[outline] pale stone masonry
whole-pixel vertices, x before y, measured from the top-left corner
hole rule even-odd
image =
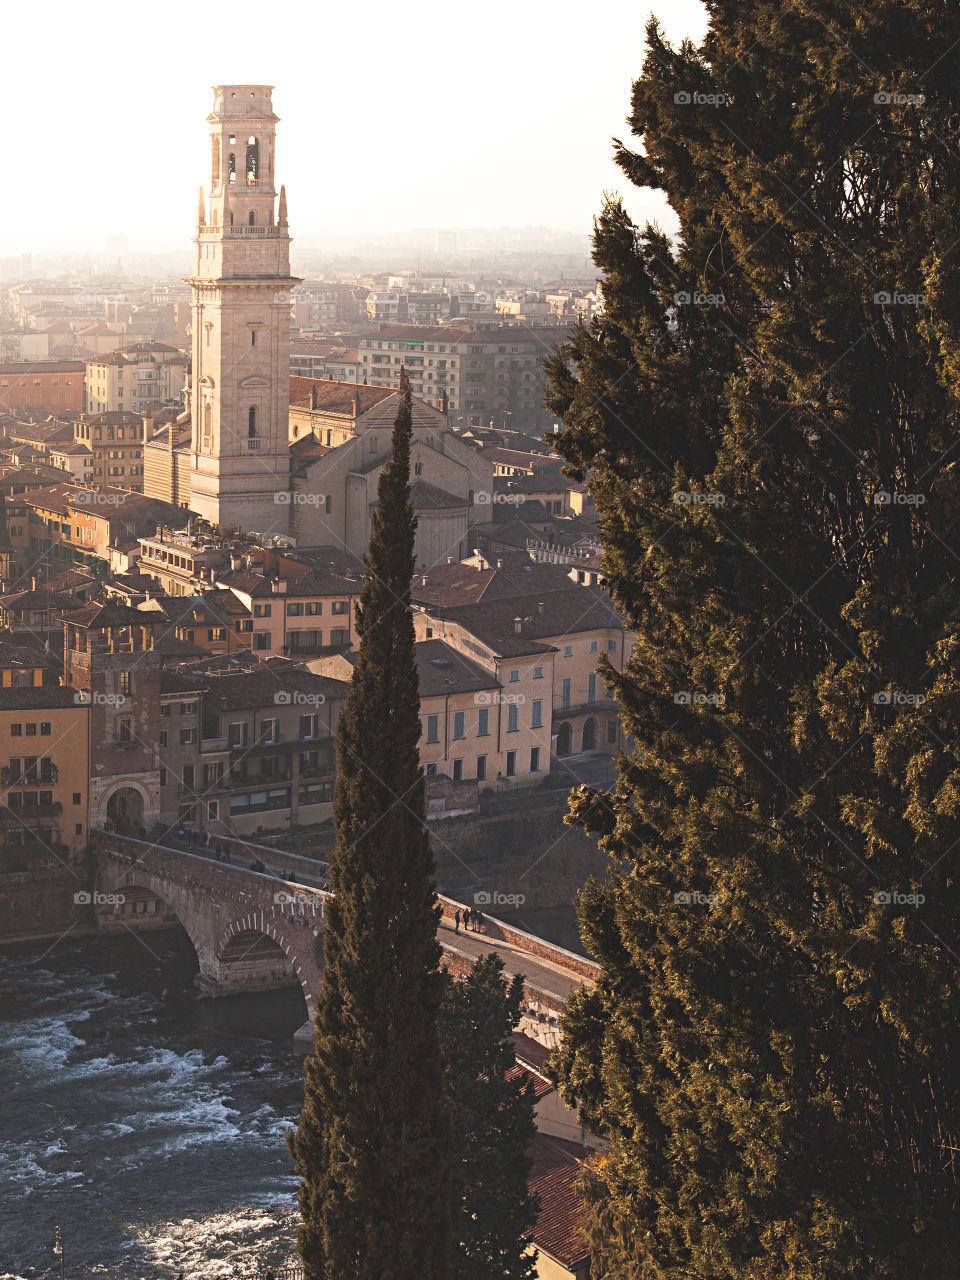
[[[276,504],[275,494],[289,490],[288,413],[290,292],[298,280],[290,275],[286,196],[282,187],[277,201],[274,167],[276,116],[272,109],[271,85],[223,85],[215,87],[214,110],[208,118],[211,129],[211,172],[208,196],[200,195],[194,274],[188,278],[193,298],[193,347],[190,410],[192,415],[190,509],[213,523],[228,523],[266,533],[287,532],[290,508]]]

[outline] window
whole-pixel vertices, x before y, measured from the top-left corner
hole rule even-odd
[[[257,414],[256,407],[250,406],[248,412],[248,439],[254,439],[257,435]]]
[[[431,762],[425,765],[425,777],[433,777],[437,776],[437,766],[436,762]]]
[[[465,738],[465,713],[461,711],[454,712],[453,740],[459,740]]]
[[[193,792],[195,785],[195,773],[193,764],[188,764],[183,766],[182,781],[184,790]]]
[[[591,654],[597,654],[599,647],[599,641],[595,639],[590,642],[590,650]]]
[[[208,815],[210,819],[217,820],[219,813],[219,801],[212,801],[208,803]]]
[[[159,772],[159,784],[162,788],[167,785],[167,771],[165,767],[160,767]]]
[[[305,611],[308,616],[318,616],[322,615],[322,602],[308,602],[305,607]]]
[[[571,687],[571,678],[565,678],[562,680],[561,693],[561,708],[566,709],[570,707]]]
[[[567,645],[564,649],[564,657],[569,658],[573,656],[573,649],[572,645]]]
[[[128,743],[133,741],[133,734],[132,719],[128,718],[121,718],[119,722],[118,737],[118,741],[122,743]]]
[[[196,741],[196,729],[193,727],[181,728],[179,734],[179,741],[181,745],[185,745],[190,744]]]
[[[267,651],[270,647],[270,633],[266,632],[254,633],[253,638],[252,648],[257,651]]]
[[[542,728],[542,700],[534,700],[532,703],[532,709],[531,728]]]
[[[454,759],[452,763],[453,765],[453,781],[462,781],[463,777],[463,759]]]
[[[511,704],[508,708],[508,715],[507,732],[518,732],[518,708],[516,704]]]
[[[287,602],[286,611],[287,616],[298,617],[303,616],[304,608],[302,602]]]
[[[540,771],[540,747],[532,747],[530,754],[530,772],[535,773]]]
[[[171,707],[169,703],[161,705],[160,713],[162,717],[169,717],[171,714]]]
[[[426,739],[427,743],[439,743],[438,730],[438,715],[428,715],[427,720],[427,728]]]
[[[246,722],[236,722],[230,724],[228,734],[228,743],[231,748],[238,748],[247,746],[247,726]]]
[[[516,760],[517,754],[516,750],[511,750],[506,753],[506,777],[512,777],[516,775]]]
[[[478,714],[478,736],[488,736],[489,732],[489,709],[484,707],[479,709]]]
[[[607,641],[607,648],[609,652],[616,653],[618,648],[618,644],[616,639],[612,639]]]
[[[204,765],[204,770],[203,777],[205,789],[209,789],[220,784],[223,777],[223,762],[217,762]]]
[[[540,664],[534,667],[533,678],[536,679],[543,679],[543,668]]]
[[[487,774],[487,755],[482,755],[477,757],[476,768],[476,777],[478,782],[486,780]]]
[[[300,733],[299,735],[302,740],[309,740],[319,738],[319,716],[315,713],[300,716]]]
[[[509,676],[509,682],[519,682],[519,669],[511,669]]]
[[[597,687],[597,680],[596,673],[591,673],[588,677],[588,688],[587,699],[588,703],[592,703],[596,701]]]
[[[348,613],[349,605],[349,601],[333,601],[331,612],[335,615],[343,615]]]
[[[25,726],[26,736],[36,736],[37,730],[36,723],[27,723]]]
[[[264,744],[274,744],[280,742],[279,724],[279,720],[275,718],[263,720],[261,727],[260,734],[260,742]]]
[[[167,746],[167,732],[164,730],[159,732],[159,746],[163,747]]]
[[[613,720],[608,720],[606,726],[606,740],[608,744],[615,744],[617,739],[617,722]]]
[[[82,797],[81,793],[73,793],[73,797],[72,802],[74,805],[78,805],[82,803]]]
[[[182,716],[186,716],[195,714],[197,710],[197,702],[186,702],[180,704],[180,713]]]
[[[253,616],[265,618],[271,616],[271,604],[267,603],[255,603],[253,607]]]
[[[15,723],[10,725],[10,732],[11,736],[22,736],[22,724],[19,723]]]

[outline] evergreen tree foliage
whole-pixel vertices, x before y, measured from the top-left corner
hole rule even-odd
[[[450,1189],[452,1240],[451,1274],[458,1280],[525,1280],[533,1275],[533,1257],[525,1254],[526,1234],[536,1220],[537,1205],[526,1184],[531,1165],[528,1149],[535,1133],[533,1085],[528,1079],[507,1079],[516,1062],[513,1048],[506,1038],[519,1023],[524,981],[519,975],[507,984],[501,958],[494,953],[480,957],[460,982],[448,977],[440,1024],[442,1055],[445,1066],[445,1096],[453,1131]]]
[[[617,143],[619,165],[634,184],[663,191],[679,220],[678,237],[635,225],[612,197],[595,225],[595,260],[604,273],[605,313],[551,360],[550,408],[566,422],[558,444],[572,474],[591,478],[613,598],[639,639],[624,673],[603,668],[636,744],[609,797],[581,787],[569,815],[611,853],[611,875],[582,894],[580,924],[603,977],[570,1001],[555,1070],[562,1090],[614,1144],[588,1176],[596,1280],[828,1280],[956,1277],[960,1124],[960,931],[956,887],[960,842],[960,614],[957,524],[960,513],[960,8],[933,0],[875,4],[709,0],[709,30],[701,46],[668,46],[654,21],[629,120],[637,148]]]
[[[412,429],[410,387],[405,371],[400,379],[400,404],[393,435],[393,456],[382,472],[358,613],[359,655],[337,729],[338,770],[334,803],[336,850],[330,862],[330,891],[323,936],[325,966],[316,1011],[315,1053],[306,1063],[305,1105],[290,1146],[301,1178],[299,1247],[307,1280],[446,1280],[449,1276],[449,1122],[442,1098],[443,1087],[438,1020],[443,993],[433,859],[425,824],[424,780],[419,761],[419,696],[410,601],[415,522],[409,499],[409,466]]]

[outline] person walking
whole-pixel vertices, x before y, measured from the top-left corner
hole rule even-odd
[[[480,932],[484,932],[484,925],[485,921],[482,912],[478,909],[474,911],[474,923],[475,931]]]
[[[460,910],[456,909],[454,914],[455,934],[459,934],[460,928],[461,919]]]

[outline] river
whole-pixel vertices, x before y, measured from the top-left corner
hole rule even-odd
[[[302,1060],[292,1052],[292,1034],[307,1016],[299,989],[211,1001],[199,998],[191,984],[197,961],[185,933],[175,931],[24,945],[0,950],[0,1278],[59,1277],[60,1260],[53,1252],[56,1225],[64,1235],[65,1276],[129,1280],[174,1278],[183,1270],[188,1280],[255,1277],[268,1267],[295,1263],[296,1184],[284,1139],[298,1113],[302,1096]]]

